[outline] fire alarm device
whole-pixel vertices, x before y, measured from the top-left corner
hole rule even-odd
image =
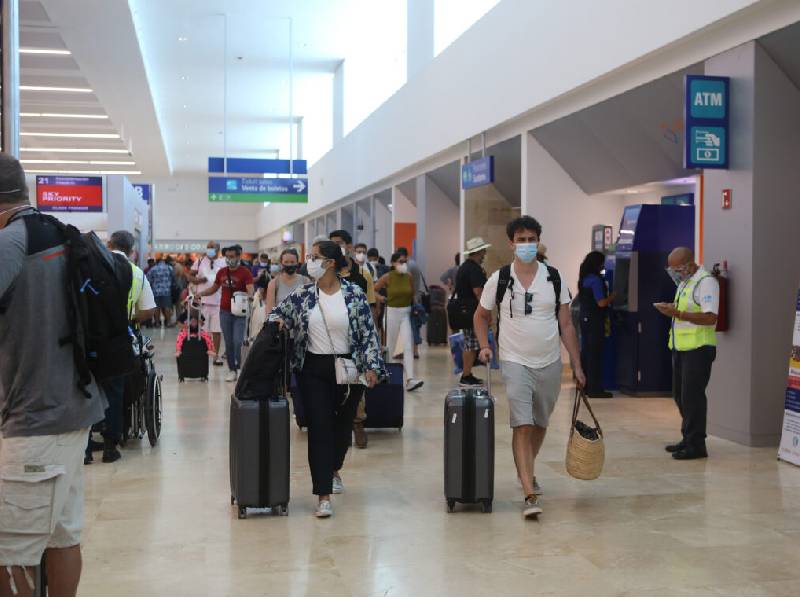
[[[731,209],[732,199],[732,189],[722,189],[722,209]]]

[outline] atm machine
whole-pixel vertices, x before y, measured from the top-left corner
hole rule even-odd
[[[620,391],[634,395],[668,395],[672,388],[671,352],[668,348],[670,321],[653,307],[653,303],[674,301],[676,287],[666,271],[668,254],[675,248],[682,246],[694,248],[694,206],[633,205],[625,208],[619,232],[613,264],[613,290],[618,294],[611,306],[614,310],[616,330],[616,378]]]

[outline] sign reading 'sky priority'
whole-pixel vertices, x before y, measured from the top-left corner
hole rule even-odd
[[[211,202],[246,202],[308,203],[308,183],[307,179],[293,178],[232,177],[209,177],[208,195]]]
[[[730,94],[730,79],[726,77],[693,75],[687,75],[685,79],[685,119],[686,127],[684,151],[684,167],[688,169],[729,169],[729,159],[728,150],[729,146]]]

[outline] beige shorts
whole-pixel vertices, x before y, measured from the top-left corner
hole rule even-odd
[[[68,548],[79,544],[83,521],[84,486],[83,459],[88,439],[88,428],[64,434],[0,439],[0,566],[37,566],[46,548]]]
[[[220,316],[219,317],[220,309],[219,305],[202,305],[201,311],[205,320],[203,328],[210,333],[221,333]]]

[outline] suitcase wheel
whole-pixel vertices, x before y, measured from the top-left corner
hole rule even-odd
[[[447,505],[448,513],[453,513],[455,509],[455,504],[456,504],[455,500],[452,500],[448,499],[447,501]]]
[[[482,504],[482,512],[485,513],[492,513],[492,502],[490,501],[484,501]]]
[[[288,516],[288,504],[283,504],[285,505],[280,505],[276,507],[274,507],[273,512],[279,516]]]
[[[185,381],[183,377],[179,377],[179,383],[183,383]]]
[[[207,382],[209,381],[208,377],[203,377],[202,380],[203,382]]]
[[[233,506],[235,503],[235,497],[233,496],[231,496],[231,505]]]
[[[239,506],[238,511],[238,519],[246,519],[247,517],[247,511],[246,507]]]

